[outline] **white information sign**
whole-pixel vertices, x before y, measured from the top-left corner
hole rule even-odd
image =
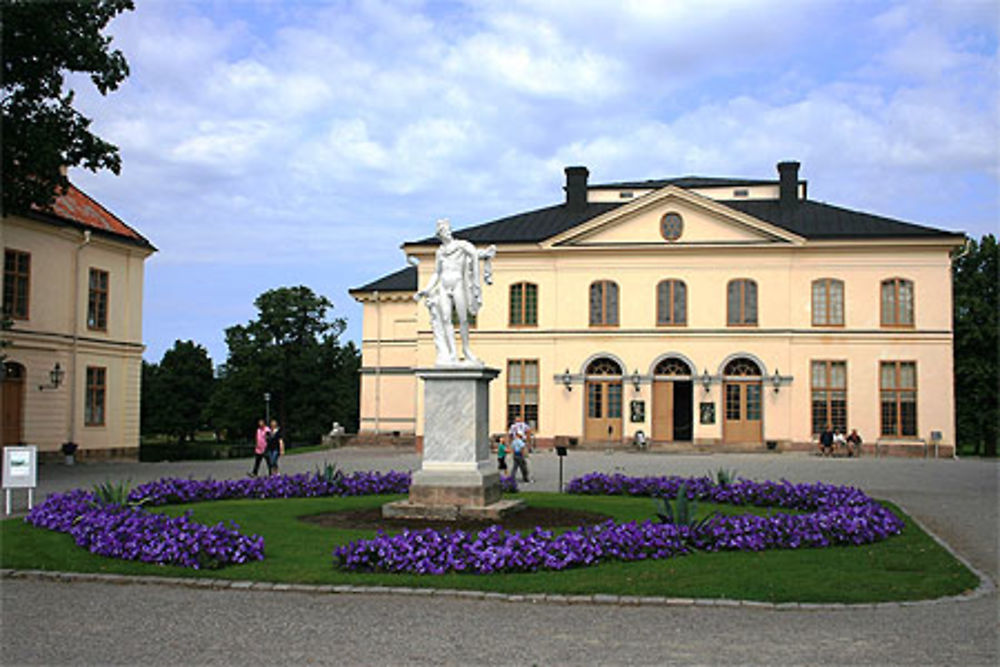
[[[5,506],[6,514],[11,514],[11,490],[17,488],[23,488],[28,490],[28,508],[31,509],[33,505],[33,491],[37,484],[37,448],[33,446],[19,446],[17,447],[5,447],[3,458],[3,487],[5,491]]]

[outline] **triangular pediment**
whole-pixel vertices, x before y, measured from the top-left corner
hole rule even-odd
[[[661,244],[675,246],[705,245],[802,244],[805,239],[784,229],[726,206],[716,201],[674,186],[668,186],[590,220],[548,240],[547,246],[571,247],[641,245]],[[669,218],[668,227],[676,231],[678,216],[680,221],[680,235],[669,241],[664,235],[663,223],[667,214],[676,214]]]

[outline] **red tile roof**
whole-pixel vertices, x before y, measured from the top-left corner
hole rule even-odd
[[[50,210],[45,212],[84,227],[121,237],[141,245],[152,247],[148,240],[88,195],[71,183],[66,193],[58,195]]]

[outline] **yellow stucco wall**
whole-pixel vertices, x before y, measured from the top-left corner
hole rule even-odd
[[[94,234],[86,241],[82,230],[10,216],[2,221],[2,246],[31,253],[29,319],[14,321],[13,329],[6,334],[11,343],[5,350],[7,361],[24,365],[26,376],[22,422],[24,442],[38,446],[41,451],[56,451],[63,442],[73,440],[84,450],[135,449],[139,442],[139,404],[142,351],[142,318],[144,262],[152,250]],[[90,329],[87,325],[88,278],[91,267],[109,272],[107,330]],[[84,424],[87,366],[106,368],[105,424],[100,426]],[[66,373],[62,386],[40,390],[39,385],[49,385],[49,372],[57,362]]]
[[[582,436],[586,400],[582,378],[587,362],[598,355],[610,356],[642,377],[638,392],[627,379],[623,388],[626,438],[639,429],[651,433],[652,369],[662,357],[675,354],[689,361],[699,377],[706,370],[714,379],[707,392],[697,379],[693,389],[695,442],[716,442],[723,437],[720,373],[728,359],[741,354],[758,361],[764,373],[763,440],[802,443],[812,440],[810,366],[812,360],[846,360],[848,372],[848,426],[857,428],[868,443],[876,442],[880,433],[879,361],[916,361],[918,374],[917,437],[925,440],[932,430],[943,432],[942,444],[954,444],[952,377],[950,242],[811,242],[789,235],[779,240],[768,226],[748,227],[745,219],[725,220],[716,209],[688,198],[667,197],[656,205],[586,231],[561,246],[501,246],[494,261],[494,285],[484,287],[484,307],[472,332],[473,350],[488,365],[503,371],[491,387],[491,432],[505,431],[507,360],[538,359],[540,367],[539,437]],[[381,337],[375,331],[373,303],[364,302],[364,367],[374,368],[377,339],[383,365],[411,369],[432,366],[435,358],[427,310],[398,294],[391,306],[383,302]],[[897,276],[915,283],[915,326],[898,330],[880,325],[880,282]],[[844,327],[812,326],[811,282],[822,277],[842,280],[845,288]],[[381,379],[380,414],[416,418],[416,433],[421,433],[422,396],[411,375],[391,382]],[[758,286],[758,325],[745,328],[726,326],[726,288],[730,279],[751,278]],[[588,287],[594,280],[614,280],[620,288],[620,322],[617,327],[595,328],[588,325]],[[656,326],[656,284],[665,279],[683,280],[687,287],[687,324],[679,327]],[[526,280],[538,285],[538,326],[523,328],[507,326],[509,286]],[[659,220],[665,211],[681,211],[686,230],[679,242],[667,243],[659,234]],[[371,427],[374,412],[372,374],[362,375],[362,429]],[[409,247],[405,250],[419,257],[419,286],[426,284],[433,269],[433,247]],[[632,399],[645,400],[646,422],[629,423],[627,405]],[[715,403],[716,421],[710,425],[698,424],[697,405],[703,401]],[[416,319],[416,326],[397,333],[385,323]],[[558,378],[567,370],[575,377],[571,392]],[[768,378],[779,371],[783,383],[776,393]]]

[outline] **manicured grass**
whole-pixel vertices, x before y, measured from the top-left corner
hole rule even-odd
[[[174,516],[190,508],[196,520],[206,523],[234,520],[244,533],[258,533],[266,538],[266,560],[213,571],[198,571],[115,560],[97,556],[75,546],[70,536],[32,527],[17,518],[0,523],[0,566],[7,568],[218,578],[280,582],[430,587],[519,593],[598,594],[744,599],[777,602],[868,602],[924,599],[956,594],[975,588],[979,580],[899,510],[889,506],[907,522],[903,534],[873,545],[759,552],[696,553],[667,560],[604,564],[560,572],[478,575],[465,574],[431,575],[352,573],[333,568],[331,554],[336,545],[373,535],[372,531],[327,528],[297,520],[300,516],[376,506],[403,496],[370,496],[366,497],[223,501],[157,508]],[[651,518],[654,506],[649,498],[582,496],[522,492],[519,496],[534,505],[583,509],[612,515],[618,522]],[[699,503],[699,515],[717,510],[731,515],[750,512],[765,514],[774,510]]]

